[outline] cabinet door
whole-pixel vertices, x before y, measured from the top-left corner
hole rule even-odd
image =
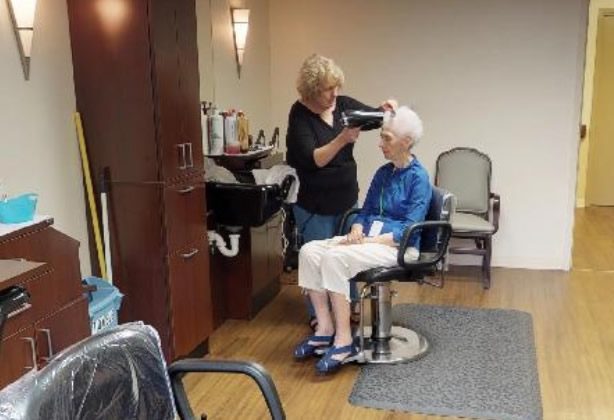
[[[88,303],[86,298],[80,298],[80,299],[66,306],[50,317],[36,323],[34,327],[37,347],[37,353],[39,364],[44,365],[52,356],[71,345],[90,335],[90,326],[87,308]]]
[[[268,271],[271,278],[278,279],[283,269],[283,253],[281,237],[283,228],[282,223],[281,213],[278,213],[272,217],[267,224],[267,240],[269,252],[268,257]]]
[[[252,268],[253,272],[252,283],[252,295],[258,300],[262,299],[262,294],[270,294],[272,290],[276,290],[279,277],[282,271],[283,266],[281,240],[281,215],[278,213],[273,216],[263,225],[259,227],[252,228],[250,232],[251,236]]]
[[[195,177],[181,183],[167,187],[164,192],[165,220],[169,253],[173,253],[187,244],[195,243],[206,235],[206,217],[204,184],[202,175],[199,177]]]
[[[152,47],[151,51],[154,69],[153,85],[155,112],[156,141],[158,142],[162,178],[168,180],[185,175],[187,167],[185,148],[181,145],[187,141],[180,136],[179,123],[180,118],[178,104],[180,96],[178,70],[177,32],[175,14],[175,2],[166,0],[151,0],[150,19],[150,30]]]
[[[251,259],[252,277],[250,294],[252,298],[267,288],[270,282],[269,263],[269,255],[270,253],[268,236],[269,222],[264,224],[250,229],[251,241]],[[253,308],[250,308],[250,317],[254,314]]]
[[[112,5],[90,0],[69,0],[68,12],[77,107],[82,116],[92,173],[98,175],[104,168],[109,167],[113,179],[125,181],[151,181],[157,178],[157,152],[155,140],[154,111],[152,92],[152,61],[150,44],[149,9],[147,1],[118,1]]]
[[[203,169],[202,136],[200,118],[200,82],[198,62],[197,35],[197,26],[194,0],[175,0],[177,25],[179,96],[178,106],[180,119],[179,123],[180,135],[182,139],[189,144],[187,153],[188,157],[188,164],[192,170]]]
[[[212,331],[213,317],[210,286],[209,281],[209,267],[208,244],[204,238],[193,246],[189,246],[170,256],[170,271],[169,282],[171,298],[171,313],[172,337],[173,349],[169,359],[175,359],[180,356],[188,355],[209,336]]]
[[[28,371],[34,368],[36,361],[36,352],[33,328],[29,327],[9,337],[4,338],[0,345],[0,389],[12,382],[16,380]]]

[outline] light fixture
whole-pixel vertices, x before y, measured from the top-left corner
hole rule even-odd
[[[30,61],[32,45],[34,20],[37,0],[6,0],[14,30],[15,35],[21,60],[25,79],[28,80],[29,76]]]
[[[250,11],[249,9],[235,8],[231,8],[231,13],[234,37],[235,51],[236,55],[238,75],[240,77],[247,36],[249,25],[249,15]]]

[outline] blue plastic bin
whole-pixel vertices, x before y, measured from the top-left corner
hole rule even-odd
[[[91,329],[92,334],[111,328],[118,325],[118,317],[117,313],[120,307],[123,296],[119,289],[103,279],[95,277],[88,277],[84,279],[85,284],[96,286],[97,290],[93,292],[89,292],[89,313]]]
[[[28,193],[16,197],[3,200],[0,200],[0,223],[9,224],[27,222],[33,220],[38,199],[38,195],[33,193]]]

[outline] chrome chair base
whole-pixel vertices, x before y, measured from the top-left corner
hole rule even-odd
[[[410,362],[418,359],[424,356],[428,351],[430,347],[426,338],[418,333],[410,329],[398,326],[392,326],[391,331],[391,337],[384,343],[376,343],[370,338],[371,334],[371,326],[364,326],[364,347],[360,349],[356,362],[363,364],[394,364]]]

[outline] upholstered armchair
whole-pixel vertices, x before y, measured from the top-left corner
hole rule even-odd
[[[447,251],[451,254],[465,254],[476,255],[482,257],[481,272],[482,285],[486,290],[490,287],[491,279],[492,237],[499,229],[500,199],[499,195],[491,191],[492,163],[489,156],[473,148],[459,147],[442,153],[437,159],[436,166],[435,184],[453,193],[456,198],[456,210],[452,219],[452,237],[472,241],[475,246],[457,246],[453,243]]]

